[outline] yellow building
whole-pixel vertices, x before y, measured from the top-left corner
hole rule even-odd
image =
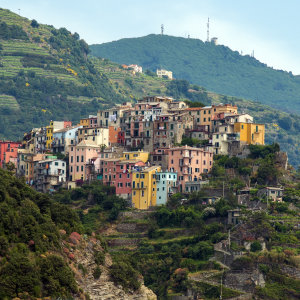
[[[264,124],[248,123],[234,123],[234,132],[239,133],[240,135],[240,141],[244,141],[248,144],[257,144],[264,145],[265,128]]]
[[[51,121],[49,126],[46,126],[46,149],[50,149],[52,144],[53,138],[53,121]]]
[[[153,166],[140,171],[136,171],[132,173],[132,202],[135,208],[140,209],[147,209],[151,206],[156,206],[156,173],[161,171],[161,166]]]
[[[139,160],[144,162],[145,164],[148,160],[149,156],[149,152],[139,151],[132,151],[128,152],[123,152],[123,156],[122,156],[121,160]]]
[[[79,125],[82,125],[84,127],[89,127],[90,126],[90,122],[89,118],[83,118],[85,119],[81,119]]]

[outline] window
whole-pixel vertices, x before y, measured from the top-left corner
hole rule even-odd
[[[81,170],[83,173],[83,166],[81,166]]]
[[[76,169],[77,172],[79,172],[79,166],[77,166]]]
[[[71,156],[71,163],[73,163],[73,156]]]
[[[144,188],[144,182],[141,182],[141,188]]]
[[[119,178],[121,179],[122,178],[122,174],[119,174]]]
[[[81,158],[81,162],[84,162],[84,156],[82,154]]]
[[[244,129],[244,125],[241,125],[241,128]]]
[[[136,192],[134,190],[133,193],[134,197],[136,194]]]
[[[71,174],[73,171],[73,167],[71,165],[70,170]]]
[[[132,187],[135,188],[135,181],[132,182]]]
[[[142,191],[142,197],[144,197],[144,191]]]
[[[206,122],[206,118],[205,117],[203,121]]]
[[[77,156],[77,162],[79,162],[79,156]]]
[[[256,126],[256,132],[258,132],[258,126]]]
[[[137,178],[139,178],[139,174],[137,172],[136,177]]]

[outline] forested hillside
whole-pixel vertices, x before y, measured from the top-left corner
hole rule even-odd
[[[158,68],[163,68],[173,71],[174,78],[181,79],[186,79],[192,83],[201,85],[209,90],[219,93],[254,100],[288,112],[300,113],[300,81],[298,76],[294,76],[290,73],[279,70],[275,70],[268,67],[254,58],[247,55],[241,56],[237,51],[233,51],[227,47],[222,45],[215,46],[213,43],[205,43],[197,39],[191,39],[162,35],[156,35],[152,34],[144,37],[121,39],[121,40],[103,44],[90,46],[91,54],[100,57],[107,58],[117,63],[132,64],[139,64],[145,69],[149,69],[154,72]]]
[[[81,117],[95,112],[104,105],[123,101],[120,97],[115,94],[105,75],[99,73],[87,57],[89,51],[88,46],[76,33],[72,34],[65,28],[56,29],[52,26],[43,25],[34,20],[29,20],[13,13],[8,10],[0,9],[0,138],[7,138],[16,139],[22,137],[23,132],[37,126],[46,125],[51,119],[60,120],[69,120],[78,121]]]

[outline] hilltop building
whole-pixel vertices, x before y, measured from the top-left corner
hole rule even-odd
[[[170,71],[162,69],[157,69],[156,73],[158,77],[163,78],[163,77],[167,77],[167,78],[172,80],[173,79],[173,75],[172,71]]]

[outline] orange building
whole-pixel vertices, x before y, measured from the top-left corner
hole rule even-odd
[[[121,130],[121,128],[119,127],[109,126],[109,146],[113,145],[117,143],[118,143],[118,135]]]

